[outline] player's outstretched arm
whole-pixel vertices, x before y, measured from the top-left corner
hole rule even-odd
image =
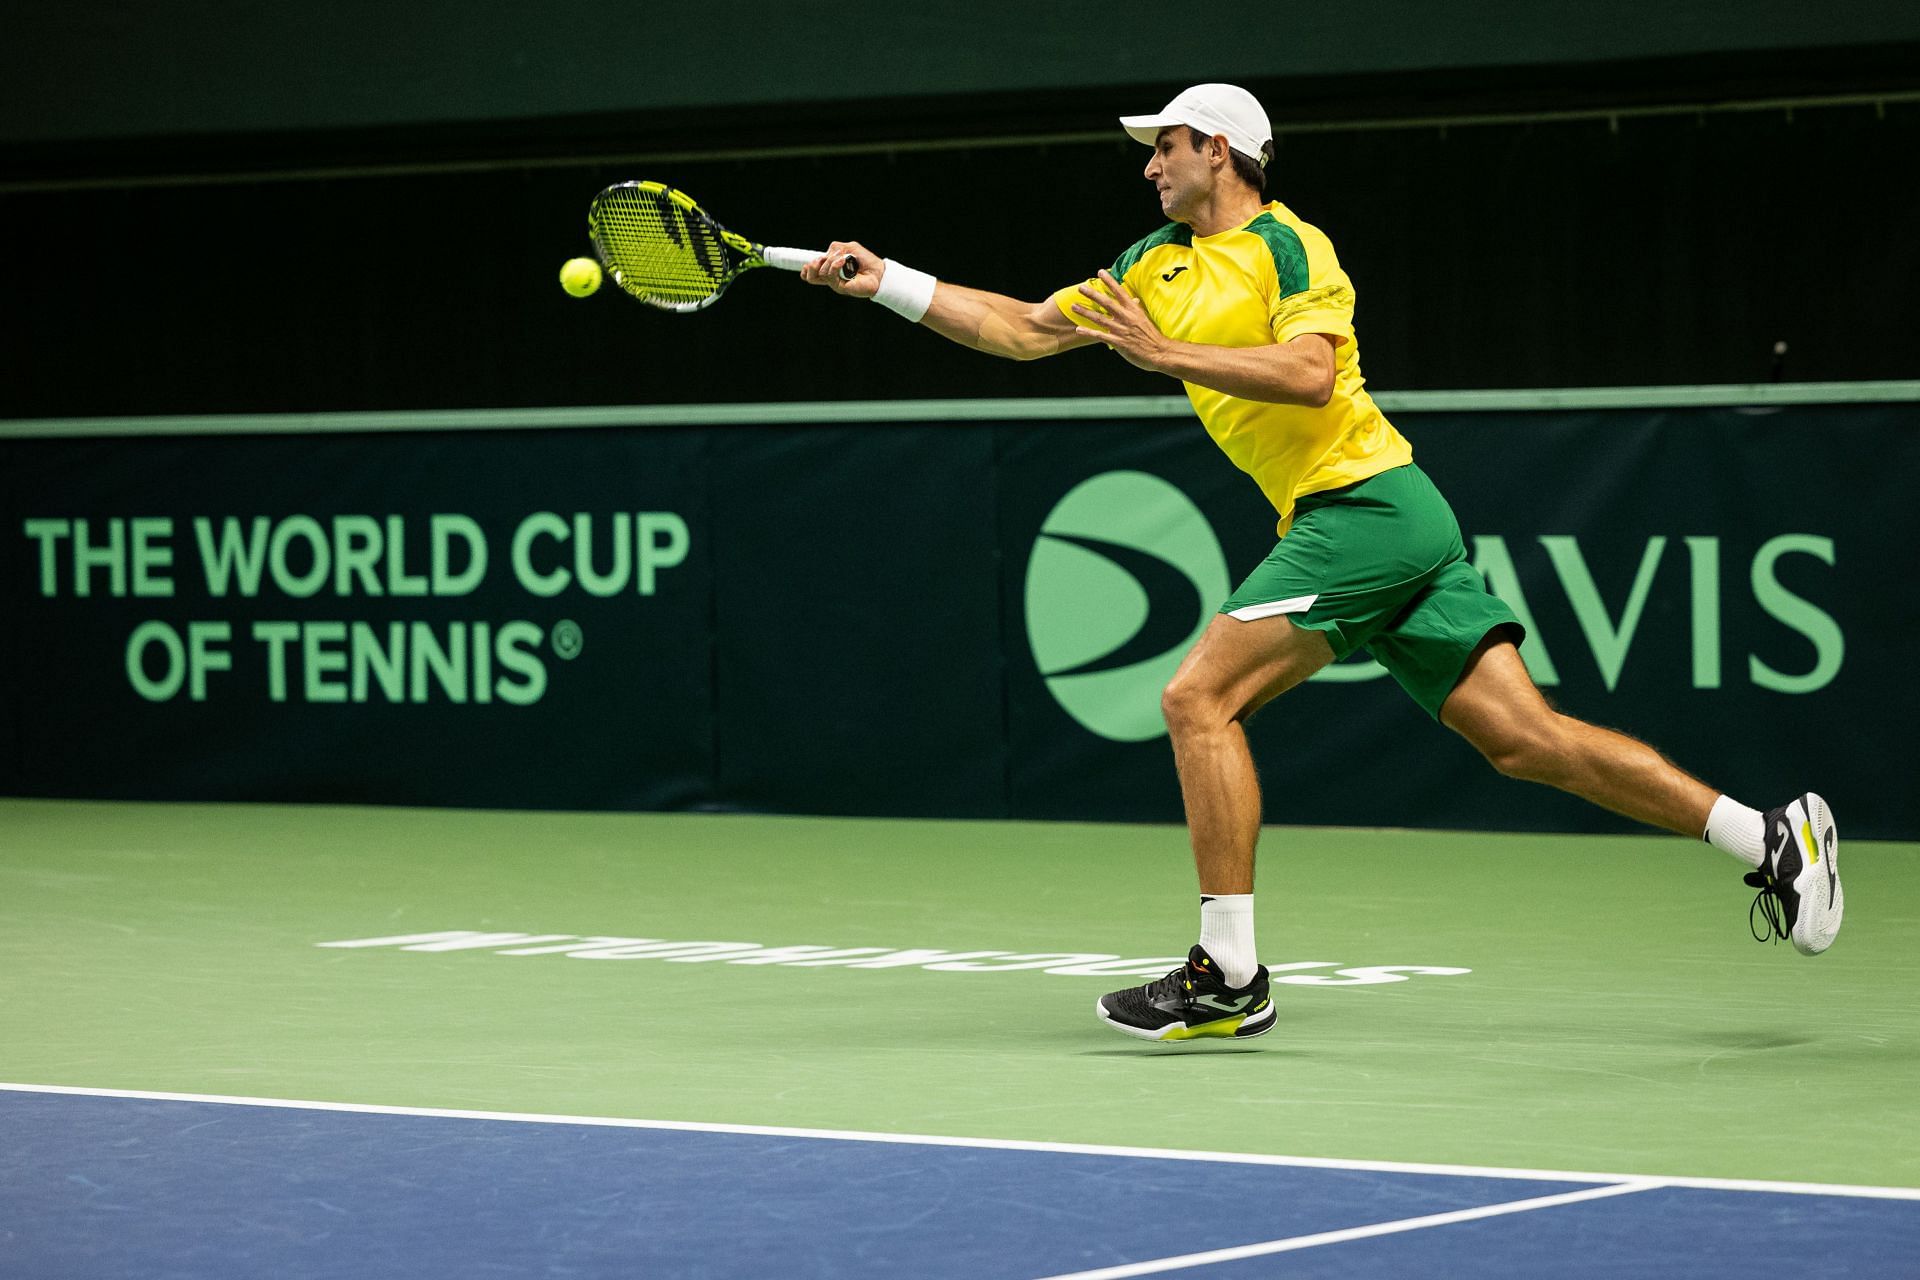
[[[1092,344],[1096,340],[1079,335],[1076,325],[1048,300],[1033,304],[998,294],[941,281],[932,285],[920,323],[946,338],[979,351],[1016,360],[1033,359]],[[801,271],[802,280],[827,287],[844,296],[871,299],[881,293],[888,264],[856,242],[834,242],[826,253]],[[841,278],[842,263],[851,256],[859,270],[850,280]]]
[[[923,324],[951,340],[987,353],[1017,360],[1035,359],[1091,344],[1093,340],[1079,336],[1074,325],[1048,300],[1031,303],[942,281],[938,285]]]

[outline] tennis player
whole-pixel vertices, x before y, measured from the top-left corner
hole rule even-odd
[[[1535,687],[1517,650],[1524,628],[1467,561],[1456,516],[1364,388],[1353,321],[1356,295],[1326,235],[1279,202],[1264,199],[1273,130],[1259,101],[1238,86],[1206,83],[1183,91],[1159,113],[1120,119],[1128,134],[1152,149],[1144,171],[1168,223],[1123,251],[1110,269],[1035,304],[938,280],[851,242],[835,242],[802,276],[845,296],[871,299],[951,340],[990,354],[1025,360],[1101,343],[1137,366],[1180,380],[1212,440],[1264,493],[1278,515],[1279,544],[1221,605],[1162,695],[1202,894],[1200,936],[1185,965],[1154,982],[1101,997],[1096,1012],[1118,1031],[1153,1040],[1260,1036],[1276,1022],[1266,969],[1256,961],[1252,892],[1262,800],[1243,725],[1262,705],[1364,645],[1429,715],[1470,741],[1501,774],[1549,784],[1646,824],[1707,841],[1753,868],[1745,877],[1771,933],[1811,956],[1831,946],[1843,917],[1835,819],[1823,798],[1810,792],[1762,814],[1691,777],[1644,743],[1556,712]],[[859,273],[844,281],[837,270],[851,256]]]

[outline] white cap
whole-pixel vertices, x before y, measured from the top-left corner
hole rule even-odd
[[[1272,129],[1265,110],[1251,93],[1235,85],[1214,83],[1192,86],[1175,97],[1161,112],[1151,115],[1120,117],[1120,122],[1131,137],[1150,146],[1156,143],[1159,131],[1167,127],[1183,125],[1195,128],[1208,136],[1225,135],[1232,149],[1258,161],[1264,167],[1272,155]]]

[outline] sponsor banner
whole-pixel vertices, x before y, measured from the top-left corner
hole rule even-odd
[[[1115,419],[0,442],[0,790],[15,794],[117,798],[312,800],[566,808],[744,808],[790,812],[1179,822],[1182,810],[1158,692],[1226,593],[1273,547],[1273,512],[1191,420]],[[1564,710],[1641,736],[1714,785],[1762,807],[1819,789],[1851,835],[1913,837],[1910,770],[1890,745],[1919,706],[1901,643],[1920,620],[1911,582],[1920,515],[1874,496],[1920,464],[1920,410],[1875,404],[1716,409],[1396,414],[1422,465],[1454,503],[1472,560],[1529,627],[1524,654],[1542,689]],[[1276,700],[1247,726],[1274,823],[1614,831],[1632,826],[1551,789],[1505,780],[1418,709],[1364,653]]]
[[[623,438],[594,433],[148,439],[84,444],[18,443],[5,446],[7,536],[0,580],[7,601],[6,704],[17,744],[8,761],[9,790],[22,794],[150,799],[256,799],[572,807],[674,807],[706,799],[713,769],[712,573],[704,441],[697,432],[666,430]]]

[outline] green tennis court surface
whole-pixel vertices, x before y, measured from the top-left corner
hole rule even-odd
[[[1684,840],[1270,828],[1263,840],[1259,927],[1264,961],[1277,970],[1278,1029],[1254,1043],[1169,1050],[1125,1040],[1091,1016],[1097,994],[1144,978],[1051,971],[1179,956],[1198,918],[1183,831],[1161,827],[0,801],[0,1081],[29,1084],[1505,1167],[1920,1187],[1920,1095],[1910,1086],[1920,1044],[1914,928],[1920,923],[1920,845],[1845,842],[1849,919],[1835,950],[1815,960],[1750,940],[1740,867],[1724,855]]]

